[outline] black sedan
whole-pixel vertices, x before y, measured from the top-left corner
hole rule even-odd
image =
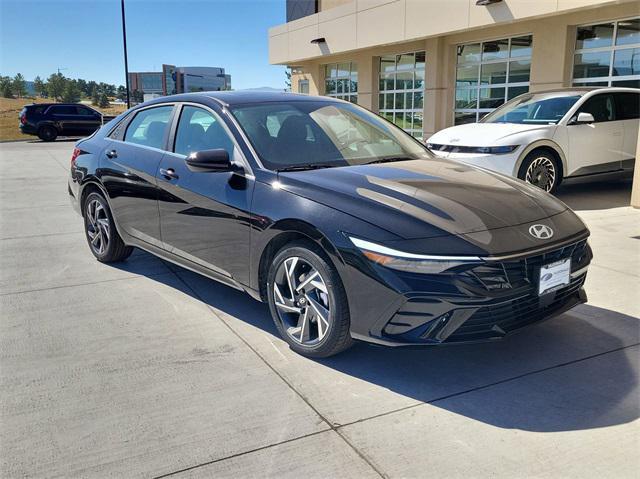
[[[300,95],[239,92],[220,92],[179,95],[151,100],[119,116],[89,138],[78,142],[72,156],[69,190],[73,204],[83,216],[89,248],[100,262],[126,260],[135,246],[267,302],[279,332],[295,351],[311,357],[327,357],[346,349],[356,339],[387,345],[434,345],[496,339],[532,323],[536,323],[586,301],[583,286],[591,256],[587,228],[567,206],[541,190],[511,178],[455,162],[435,159],[424,146],[394,125],[360,107],[335,99]]]

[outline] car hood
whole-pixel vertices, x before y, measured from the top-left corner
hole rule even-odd
[[[514,179],[485,170],[449,160],[432,159],[406,161],[382,164],[331,168],[327,169],[284,173],[279,174],[281,187],[290,191],[366,221],[405,239],[425,238],[483,231],[531,222],[563,212],[567,209],[566,205],[541,190]]]
[[[440,131],[429,138],[428,142],[438,144],[461,146],[478,146],[476,147],[488,146],[505,145],[509,137],[519,134],[537,131],[555,131],[556,125],[530,125],[507,123],[474,123],[451,127]]]

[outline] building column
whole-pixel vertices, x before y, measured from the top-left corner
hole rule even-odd
[[[455,77],[455,66],[451,66],[455,63],[455,46],[448,46],[443,37],[437,37],[425,40],[426,64],[425,79],[423,132],[425,140],[438,131],[452,125],[453,100]]]
[[[550,18],[543,21],[535,22],[532,32],[533,36],[533,44],[530,79],[530,91],[538,91],[565,87],[569,85],[572,73],[573,63],[572,59],[575,37],[575,27],[567,27],[565,19]]]
[[[358,78],[358,104],[363,107],[376,112],[378,111],[378,91],[379,87],[378,82],[379,72],[378,74],[379,63],[376,58],[369,53],[356,55],[353,61],[357,62]]]
[[[640,174],[639,169],[637,164],[640,157],[640,136],[639,134],[637,145],[635,159],[636,157],[636,165],[634,169],[634,173],[633,177],[631,199],[631,206],[636,208],[640,208]]]

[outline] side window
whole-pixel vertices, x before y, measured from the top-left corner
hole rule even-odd
[[[125,135],[124,141],[127,142],[156,148],[163,149],[163,140],[165,131],[173,110],[173,106],[163,106],[139,111],[128,126]]]
[[[636,119],[640,118],[640,94],[628,92],[622,93],[614,93],[616,112],[616,118],[619,120],[623,120]]]
[[[58,106],[53,106],[49,111],[49,113],[51,113],[55,115],[76,115],[77,111],[75,106],[67,105],[62,105]]]
[[[591,113],[593,116],[596,122],[602,122],[613,121],[615,118],[615,109],[613,97],[609,94],[600,94],[590,98],[580,107],[579,112]]]
[[[84,116],[93,116],[93,111],[88,108],[84,107],[77,107],[77,114]]]
[[[190,106],[184,106],[182,110],[176,134],[174,148],[175,153],[184,155],[188,155],[193,152],[215,149],[222,149],[226,150],[231,158],[233,154],[233,142],[222,124],[222,120],[218,117],[210,112],[201,108]]]

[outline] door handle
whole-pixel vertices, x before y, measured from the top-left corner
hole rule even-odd
[[[160,168],[159,173],[165,178],[169,180],[172,179],[178,179],[179,177],[175,172],[175,170],[171,168],[170,169],[166,169]]]
[[[115,149],[107,152],[106,155],[109,159],[112,159],[117,158],[117,152]]]

